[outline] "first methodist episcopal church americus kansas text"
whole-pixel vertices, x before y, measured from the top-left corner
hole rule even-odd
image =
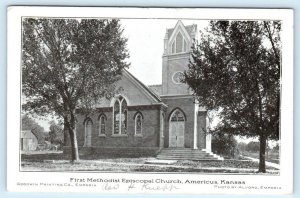
[[[132,156],[155,156],[162,159],[221,159],[220,157],[211,153],[211,135],[206,133],[208,125],[207,110],[198,105],[187,84],[181,83],[181,78],[184,72],[188,67],[191,50],[191,46],[197,34],[197,25],[185,25],[179,20],[173,28],[167,29],[164,39],[164,52],[162,58],[162,84],[158,85],[146,86],[130,73],[126,70],[123,71],[121,79],[116,84],[116,88],[122,88],[120,93],[109,100],[104,98],[96,108],[96,113],[87,116],[78,112],[78,117],[76,130],[79,148],[79,152],[84,153],[96,152],[105,155],[125,157]],[[66,138],[65,143],[64,152],[70,152],[70,141]]]

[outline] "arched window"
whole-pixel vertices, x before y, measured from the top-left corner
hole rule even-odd
[[[142,128],[143,122],[143,118],[142,114],[138,112],[135,116],[135,135],[139,136],[142,135]]]
[[[102,114],[101,116],[100,114],[99,121],[99,135],[102,136],[106,134],[106,125],[105,127],[106,118],[104,114]]]
[[[171,117],[170,121],[173,122],[180,122],[185,121],[185,116],[183,112],[179,109],[175,109],[171,115]]]
[[[87,146],[91,146],[92,130],[93,123],[91,119],[89,118],[88,117],[85,121],[85,144],[83,145]]]
[[[183,37],[181,33],[182,32],[178,32],[177,36],[176,37],[176,53],[182,52],[183,50]]]
[[[116,100],[113,108],[114,120],[113,126],[114,128],[114,133],[112,133],[116,135],[121,134],[127,134],[127,111],[128,111],[127,107],[127,103],[125,99],[121,96],[119,96]]]
[[[179,31],[176,36],[171,45],[171,51],[170,49],[171,54],[178,53],[186,52],[188,49],[187,43],[181,32],[182,31]]]

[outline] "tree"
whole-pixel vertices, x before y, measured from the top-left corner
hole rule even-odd
[[[215,110],[219,112],[220,122],[212,132],[220,132],[249,137],[259,137],[260,146],[259,167],[259,172],[265,172],[265,161],[266,139],[279,139],[279,121],[280,87],[281,49],[280,34],[281,26],[280,21],[211,21],[206,33],[201,32],[201,40],[195,43],[192,48],[192,52],[188,70],[185,73],[184,81],[190,86],[198,100],[200,105],[204,106],[209,110]]]
[[[237,156],[238,148],[237,142],[234,137],[233,135],[229,134],[219,133],[215,133],[217,134],[213,134],[212,143],[212,151],[217,154],[225,156],[231,158],[233,158]]]
[[[119,80],[122,70],[129,66],[124,60],[129,57],[126,47],[127,39],[122,36],[123,29],[121,27],[118,20],[112,19],[56,19],[34,18],[26,18],[22,21],[23,26],[22,61],[22,92],[26,98],[26,102],[22,105],[25,111],[31,111],[37,114],[42,115],[54,112],[58,116],[64,121],[64,127],[69,133],[72,151],[72,161],[79,160],[77,140],[75,131],[76,121],[76,110],[81,108],[83,112],[88,113],[99,99],[105,97],[110,98],[115,92],[115,88],[114,83]]]
[[[255,141],[252,141],[248,143],[246,149],[247,151],[254,152],[259,152],[260,148],[260,143]]]
[[[28,115],[27,116],[26,114],[22,116],[22,130],[29,130],[37,137],[38,141],[38,143],[42,144],[44,141],[44,128],[41,126],[33,119]]]
[[[272,148],[272,152],[277,153],[279,152],[279,143],[278,143]]]
[[[239,151],[239,153],[243,155],[246,150],[247,144],[244,142],[239,142],[237,146]]]
[[[51,143],[52,144],[58,144],[62,146],[63,144],[64,138],[64,134],[63,129],[61,125],[56,123],[55,121],[50,121],[49,124],[50,124],[49,131],[50,129],[49,134],[49,140]]]

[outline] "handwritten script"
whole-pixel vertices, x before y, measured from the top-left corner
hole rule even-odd
[[[135,189],[139,189],[143,191],[172,191],[178,189],[179,189],[179,188],[172,184],[168,184],[158,185],[145,183],[140,185],[138,185],[131,183],[128,187],[128,191]]]

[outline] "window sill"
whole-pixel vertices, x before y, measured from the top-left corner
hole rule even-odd
[[[98,137],[106,137],[106,134],[99,134]]]
[[[141,134],[135,134],[134,137],[143,137],[143,135]]]
[[[112,134],[111,137],[128,137],[128,135],[126,134]]]

